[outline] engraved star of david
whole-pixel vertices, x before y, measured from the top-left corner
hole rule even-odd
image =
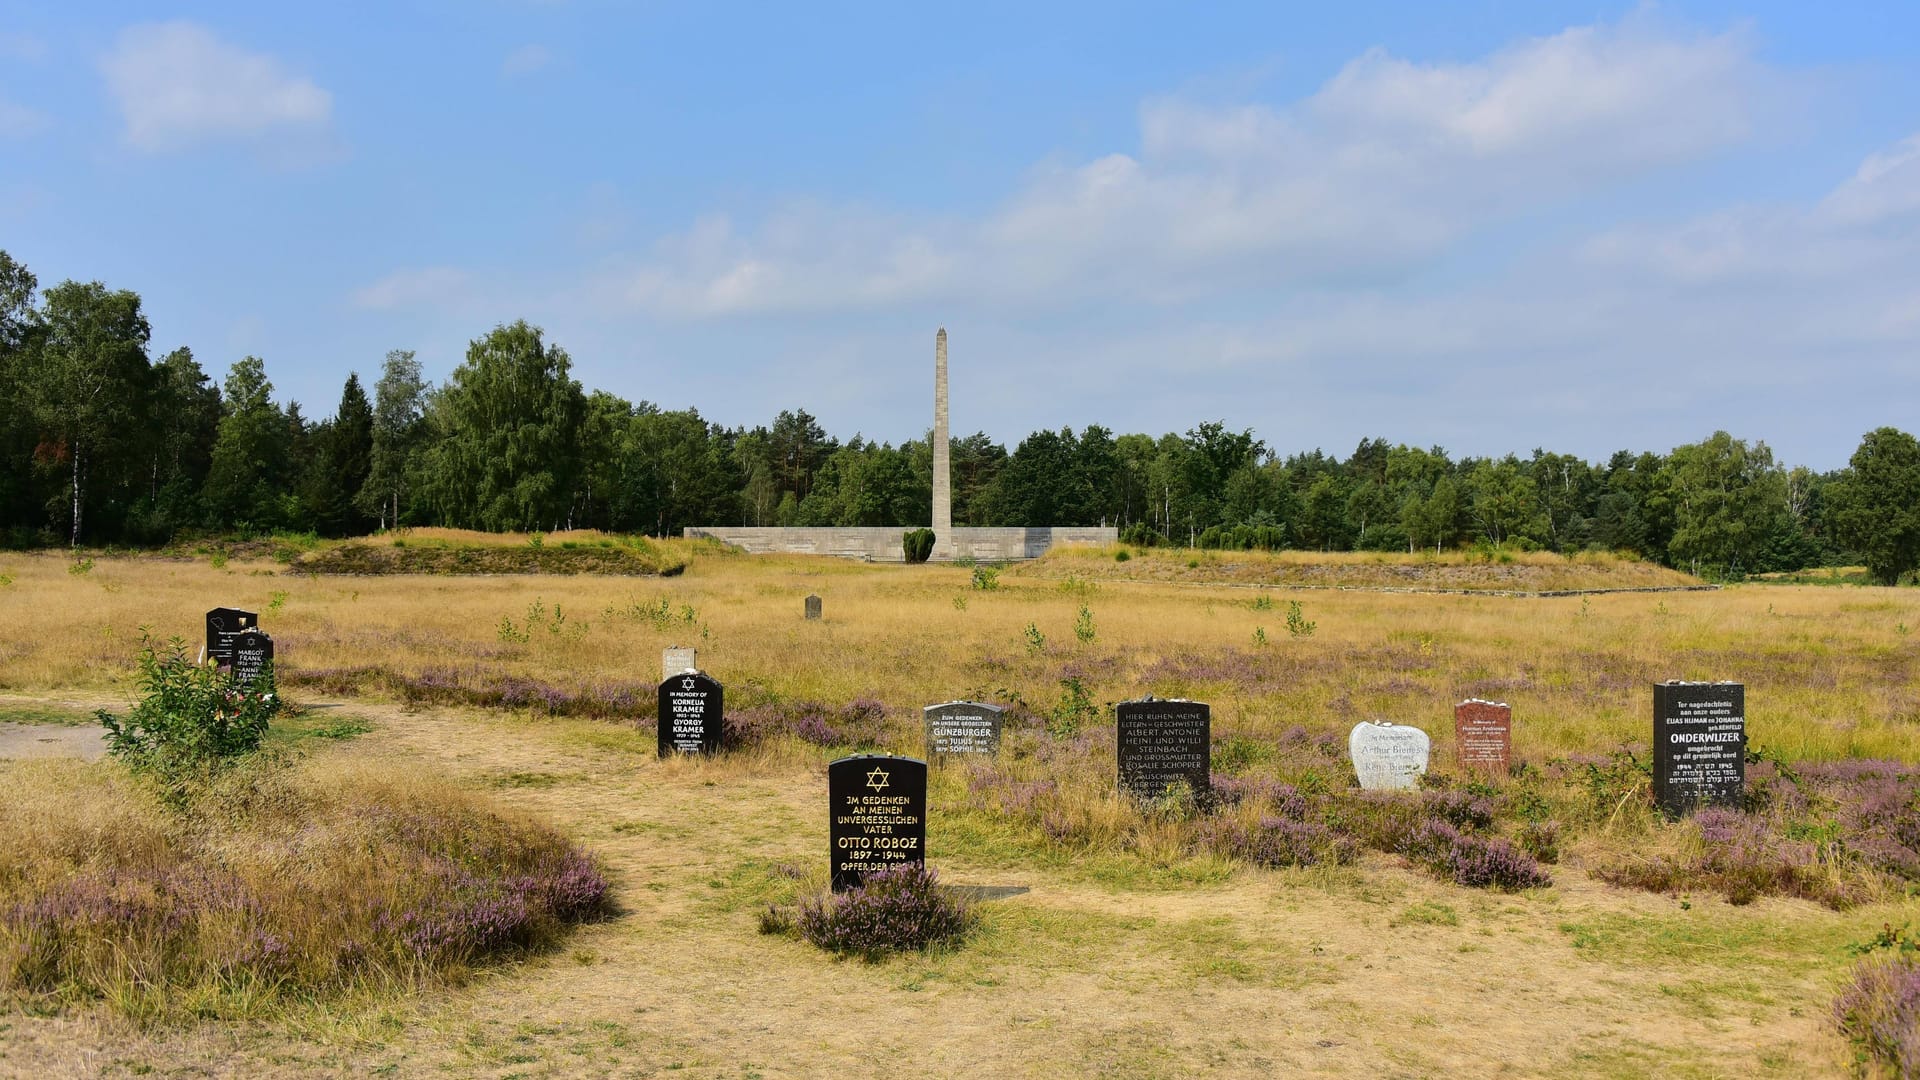
[[[884,790],[888,785],[889,773],[877,767],[867,775],[867,786],[876,791]]]
[[[695,687],[695,680],[690,676],[683,678],[682,687],[684,691],[692,691]]]

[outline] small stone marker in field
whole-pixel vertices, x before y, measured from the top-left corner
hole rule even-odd
[[[962,701],[930,706],[923,708],[926,732],[926,750],[928,761],[943,765],[947,758],[969,755],[993,756],[998,753],[1002,730],[1003,708],[997,705]]]
[[[1653,686],[1653,780],[1655,800],[1663,811],[1676,816],[1709,804],[1738,804],[1743,796],[1746,738],[1743,684],[1729,682],[1695,683],[1673,681]]]
[[[809,595],[805,600],[805,618],[811,620],[819,620],[822,616],[822,601],[818,595]]]
[[[1350,756],[1361,787],[1370,790],[1413,789],[1428,768],[1430,755],[1430,737],[1420,728],[1383,721],[1363,721],[1351,731],[1349,743]]]
[[[1455,706],[1456,755],[1459,764],[1471,770],[1481,770],[1504,774],[1508,771],[1511,758],[1511,708],[1508,704],[1477,699],[1470,699]]]
[[[925,826],[928,765],[919,759],[889,755],[856,755],[831,762],[828,768],[830,833],[830,858],[832,889],[840,892],[858,885],[866,873],[925,862]]]
[[[688,670],[697,668],[697,650],[693,647],[669,646],[662,651],[662,677],[663,681]]]
[[[1197,800],[1210,797],[1210,706],[1206,703],[1179,699],[1161,700],[1150,697],[1116,704],[1116,742],[1120,789],[1138,799],[1162,798],[1173,784],[1184,782]]]
[[[720,749],[722,740],[723,688],[716,680],[699,671],[685,671],[661,681],[658,694],[658,754],[663,758],[677,754],[701,753],[712,754]]]
[[[258,627],[258,613],[223,607],[210,610],[206,615],[206,658],[227,667],[233,663],[232,642],[241,631]]]
[[[251,686],[262,676],[274,657],[274,646],[270,635],[257,629],[247,629],[232,638],[232,677],[240,686]]]

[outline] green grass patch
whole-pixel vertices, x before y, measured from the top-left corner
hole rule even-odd
[[[90,726],[98,723],[90,711],[38,705],[22,705],[18,706],[0,706],[0,724],[76,726]]]

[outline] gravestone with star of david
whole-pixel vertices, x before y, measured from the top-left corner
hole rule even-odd
[[[233,643],[235,638],[244,631],[258,627],[258,613],[239,609],[221,607],[208,611],[205,618],[206,634],[206,658],[224,667],[233,664]]]
[[[859,885],[865,874],[910,865],[924,865],[926,800],[928,768],[926,761],[895,755],[856,755],[836,760],[828,766],[831,880],[834,891],[844,891]]]
[[[722,741],[723,689],[716,679],[696,670],[689,670],[666,678],[660,683],[658,693],[658,752],[660,757],[697,753],[712,754],[720,750]]]

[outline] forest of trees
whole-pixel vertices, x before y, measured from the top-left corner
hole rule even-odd
[[[924,440],[895,445],[832,437],[804,410],[783,411],[766,426],[726,428],[699,416],[584,388],[571,377],[569,355],[524,321],[498,327],[473,342],[445,385],[429,386],[411,351],[388,353],[371,388],[349,373],[330,417],[311,419],[296,402],[278,403],[262,359],[241,357],[216,384],[187,347],[154,356],[139,295],[71,280],[42,290],[29,270],[0,250],[0,541],[9,546],[159,544],[191,534],[296,531],[343,537],[399,525],[440,525],[490,530],[589,528],[671,535],[692,524],[923,526],[931,517],[931,447]],[[1251,433],[1200,420],[1183,433],[1115,435],[1101,426],[1033,432],[1010,451],[980,432],[951,442],[954,523],[973,525],[1118,525],[1130,542],[1405,551],[1483,544],[1558,550],[1620,549],[1717,579],[1851,560],[1889,583],[1920,567],[1920,441],[1892,427],[1868,432],[1847,468],[1826,474],[1782,465],[1765,445],[1718,432],[1665,454],[1621,451],[1600,464],[1546,451],[1479,459],[1365,438],[1344,460],[1316,450],[1282,456]]]

